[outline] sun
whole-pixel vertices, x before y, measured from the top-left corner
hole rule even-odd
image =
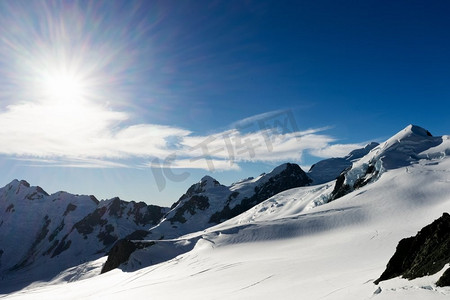
[[[99,106],[93,98],[95,89],[87,72],[87,68],[79,62],[75,65],[71,65],[66,61],[56,59],[51,61],[50,59],[40,68],[38,68],[39,72],[35,76],[34,95],[33,100],[36,108],[45,115],[45,119],[41,121],[46,127],[48,133],[57,136],[81,134],[84,131],[89,131],[89,127],[92,127],[93,116],[99,111]]]
[[[55,105],[60,105],[71,106],[82,103],[86,100],[87,94],[87,85],[83,78],[72,71],[61,69],[54,69],[56,70],[51,70],[42,75],[42,79],[40,83],[41,97],[45,102]]]

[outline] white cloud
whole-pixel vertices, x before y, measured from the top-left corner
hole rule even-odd
[[[195,135],[188,129],[152,124],[144,124],[124,125],[131,119],[127,113],[115,111],[92,103],[79,102],[68,105],[42,102],[38,103],[25,102],[8,106],[0,115],[0,153],[12,158],[26,160],[29,165],[39,166],[84,167],[152,167],[152,161],[157,158],[163,167],[220,170],[239,169],[239,162],[271,162],[294,161],[301,162],[303,153],[307,152],[319,157],[342,156],[362,145],[356,144],[333,144],[336,140],[332,137],[320,133],[329,127],[310,129],[302,131],[298,130],[292,115],[289,111],[275,111],[249,118],[237,123],[238,127],[207,136]]]

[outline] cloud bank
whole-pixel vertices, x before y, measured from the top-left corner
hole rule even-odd
[[[7,106],[0,114],[0,154],[9,158],[22,160],[29,165],[38,166],[85,167],[121,167],[144,168],[155,166],[192,169],[223,170],[239,169],[239,164],[243,162],[270,162],[293,161],[301,162],[305,153],[320,157],[336,157],[345,155],[350,151],[363,145],[357,144],[335,144],[336,139],[323,133],[329,128],[322,128],[299,130],[291,111],[275,111],[251,117],[232,124],[231,129],[223,130],[211,135],[196,135],[188,129],[154,124],[129,124],[131,118],[129,114],[91,103],[64,104],[23,102]]]

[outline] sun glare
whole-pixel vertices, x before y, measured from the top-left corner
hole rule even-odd
[[[76,75],[69,72],[63,72],[59,71],[50,73],[43,77],[42,86],[42,91],[45,102],[50,101],[54,104],[60,104],[69,106],[77,103],[78,102],[83,102],[86,95],[86,86],[81,78],[78,78]]]
[[[98,110],[98,106],[92,101],[93,88],[89,86],[89,82],[86,76],[82,76],[82,67],[80,64],[69,69],[63,61],[57,61],[45,63],[46,68],[41,68],[40,73],[36,77],[36,87],[37,103],[47,118],[44,122],[48,132],[57,135],[72,134],[83,134],[82,131],[89,131],[89,127],[92,126],[92,116]]]

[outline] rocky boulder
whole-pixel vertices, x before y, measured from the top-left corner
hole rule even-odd
[[[373,283],[377,284],[381,281],[400,276],[407,279],[413,279],[434,274],[441,270],[448,263],[450,263],[450,214],[444,213],[441,217],[422,229],[416,236],[402,239],[399,243],[394,254],[388,263],[386,269],[378,279]],[[449,268],[439,280],[437,284],[442,286],[450,284],[450,273]]]

